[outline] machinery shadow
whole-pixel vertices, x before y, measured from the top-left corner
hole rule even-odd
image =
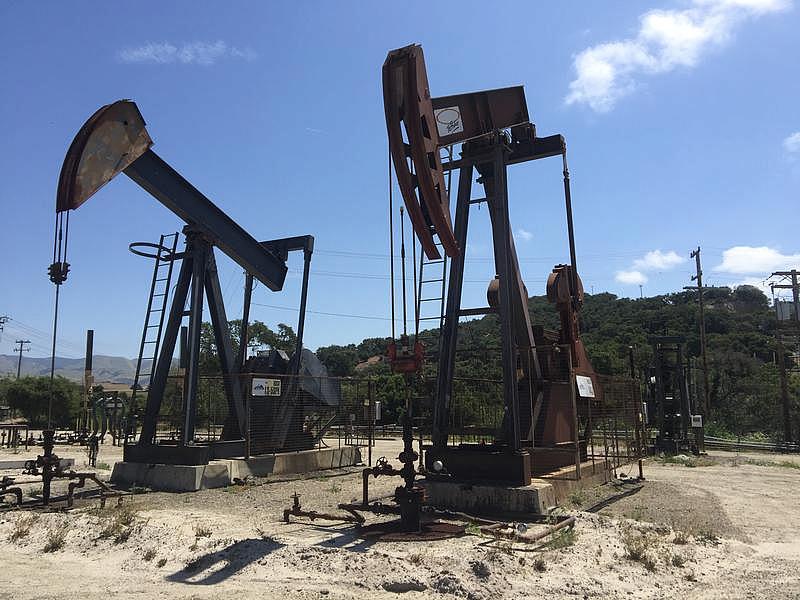
[[[231,577],[249,565],[260,560],[269,554],[286,545],[271,539],[252,538],[238,541],[220,550],[208,553],[190,562],[181,570],[166,577],[168,581],[193,585],[213,585],[221,582]]]
[[[318,542],[316,545],[328,548],[338,548],[354,552],[365,552],[379,540],[372,538],[367,538],[360,535],[358,527],[350,526],[345,529],[334,531],[338,534],[336,537]],[[333,533],[330,527],[327,527],[313,524],[312,528],[329,533]]]

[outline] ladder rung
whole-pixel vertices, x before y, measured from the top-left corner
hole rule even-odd
[[[156,294],[153,294],[153,297],[162,297],[166,295],[166,293],[160,293]]]
[[[442,260],[433,260],[435,261],[425,262],[423,263],[423,267],[432,265],[441,264],[445,261]]]
[[[441,320],[441,317],[437,316],[433,316],[435,317],[424,317],[419,319],[420,321],[433,320]]]
[[[418,301],[422,302],[437,301],[441,301],[444,299],[440,297],[438,298],[429,298],[421,299]]]
[[[169,278],[167,277],[163,278],[159,278],[154,281],[158,282],[169,281]]]
[[[422,284],[436,282],[441,282],[445,280],[442,278],[438,279],[428,280],[422,280],[421,282]]]

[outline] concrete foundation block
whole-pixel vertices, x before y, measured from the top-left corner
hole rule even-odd
[[[517,487],[492,484],[464,483],[430,480],[423,480],[421,484],[425,490],[427,503],[439,507],[476,514],[490,515],[507,514],[522,514],[526,513],[543,514],[550,508],[556,505],[556,496],[552,485],[546,482],[534,481],[530,485]]]
[[[347,446],[340,448],[329,448],[281,454],[258,456],[247,459],[224,459],[211,461],[206,465],[173,465],[126,462],[117,462],[114,466],[110,482],[117,484],[130,485],[135,484],[162,491],[182,492],[229,486],[237,479],[243,479],[249,476],[262,477],[274,474],[295,474],[356,465],[361,462],[361,454],[357,447]]]

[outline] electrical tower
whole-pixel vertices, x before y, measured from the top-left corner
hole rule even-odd
[[[30,346],[26,347],[25,348],[25,344],[29,344],[32,342],[29,340],[16,340],[15,344],[18,346],[14,351],[19,353],[18,365],[17,374],[17,379],[19,379],[21,374],[21,367],[22,353],[25,352],[30,351]]]
[[[791,415],[786,358],[786,343],[794,347],[792,370],[797,368],[797,358],[800,347],[800,285],[798,285],[798,272],[795,268],[788,271],[773,272],[770,277],[779,277],[777,281],[770,284],[773,294],[776,289],[790,289],[792,293],[792,302],[774,301],[777,321],[776,334],[778,364],[780,372],[781,399],[784,423],[784,435],[786,443],[794,441],[791,422]],[[783,311],[787,306],[789,311]]]

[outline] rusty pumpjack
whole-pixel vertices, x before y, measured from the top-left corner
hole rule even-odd
[[[246,455],[246,417],[244,393],[236,377],[244,371],[244,358],[234,356],[213,249],[218,248],[248,272],[248,291],[244,301],[247,307],[254,277],[272,291],[282,290],[287,271],[286,258],[289,251],[304,250],[306,255],[301,312],[302,323],[308,279],[308,263],[313,246],[313,236],[302,236],[260,243],[150,149],[153,143],[146,129],[144,120],[135,103],[126,99],[102,107],[89,118],[76,135],[65,158],[58,185],[55,261],[49,268],[51,279],[58,286],[65,282],[69,267],[66,258],[66,235],[62,235],[62,228],[68,228],[68,215],[118,174],[123,173],[187,223],[183,232],[187,244],[182,252],[156,245],[156,260],[181,263],[166,322],[160,348],[150,384],[138,441],[124,445],[124,460],[132,462],[194,465],[205,464],[211,459]],[[207,301],[218,352],[228,406],[228,414],[219,440],[203,444],[195,442],[200,343],[204,296]],[[187,353],[183,416],[178,443],[159,443],[156,438],[158,419],[182,319],[188,316]],[[283,425],[297,422],[285,410]],[[298,332],[298,348],[302,343],[302,326]],[[283,397],[284,404],[292,399]]]
[[[577,273],[565,139],[560,135],[537,137],[535,125],[530,121],[522,86],[431,98],[422,47],[413,45],[390,52],[383,66],[383,91],[390,153],[412,227],[428,260],[441,259],[440,247],[451,261],[443,324],[441,328],[433,427],[432,446],[425,448],[425,464],[429,473],[446,473],[455,478],[494,480],[529,485],[532,474],[578,463],[585,454],[589,430],[579,434],[579,416],[590,402],[600,402],[601,390],[580,338],[577,315],[583,301],[583,286]],[[521,276],[509,218],[507,170],[510,165],[554,156],[562,156],[570,259],[570,265],[556,265],[547,282],[547,297],[556,305],[561,321],[560,332],[548,332],[532,325],[527,307],[528,293]],[[498,314],[502,346],[504,416],[501,433],[494,444],[448,446],[448,427],[460,316]],[[488,289],[488,307],[462,309],[461,298],[470,206],[485,202],[490,210],[496,274]],[[445,173],[459,170],[454,225],[451,220]],[[440,150],[461,143],[461,157],[442,163]],[[476,171],[485,193],[483,198],[472,199],[472,184]]]

